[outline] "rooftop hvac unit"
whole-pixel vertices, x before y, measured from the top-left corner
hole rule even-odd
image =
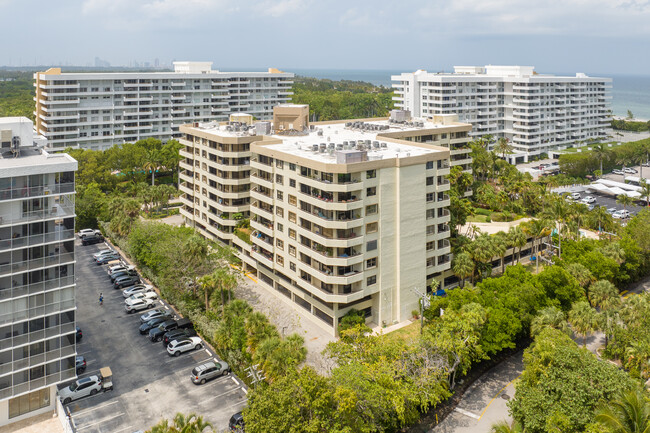
[[[411,115],[410,111],[406,110],[391,110],[390,115],[390,121],[394,122],[401,123],[405,122],[411,119]]]
[[[339,150],[343,150],[344,144],[338,143],[336,145],[336,149]]]
[[[319,148],[320,147],[316,144],[313,144],[312,147],[312,151],[314,152],[318,152]]]
[[[361,151],[346,150],[342,151],[336,151],[337,164],[345,164],[363,162],[368,160],[368,156],[366,151]]]
[[[334,143],[329,143],[328,145],[328,149],[334,149],[335,145]]]
[[[387,143],[383,142],[382,141],[380,145],[381,147],[382,148],[387,148]]]
[[[373,147],[375,148],[379,148],[379,142],[377,141],[373,141]]]
[[[321,129],[319,129],[317,133],[318,136],[323,136],[323,130]]]

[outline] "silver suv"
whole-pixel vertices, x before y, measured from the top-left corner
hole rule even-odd
[[[192,371],[191,379],[193,383],[198,384],[204,384],[208,380],[219,377],[229,374],[230,370],[229,366],[225,361],[217,362],[210,361],[195,367]]]
[[[67,404],[74,400],[90,395],[94,395],[102,389],[101,381],[97,375],[77,380],[70,385],[58,391],[59,396],[61,399],[63,404]]]

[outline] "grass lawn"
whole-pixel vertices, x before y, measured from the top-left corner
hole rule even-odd
[[[420,320],[418,320],[406,326],[394,331],[387,334],[383,335],[383,337],[391,340],[404,340],[409,341],[418,338],[420,333]]]
[[[468,216],[467,218],[467,222],[482,223],[483,223],[487,222],[487,218],[489,218],[485,215],[480,215],[476,214],[478,215]]]

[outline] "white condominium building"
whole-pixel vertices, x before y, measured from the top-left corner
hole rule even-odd
[[[294,74],[282,72],[272,68],[265,72],[222,72],[211,69],[212,62],[174,62],[174,72],[62,73],[60,68],[52,68],[47,71],[34,74],[36,93],[35,115],[37,132],[48,139],[48,149],[60,150],[66,147],[77,147],[93,149],[105,149],[114,145],[152,137],[164,141],[179,136],[178,129],[180,125],[192,122],[227,121],[229,114],[245,111],[259,119],[270,119],[273,106],[289,100]]]
[[[76,348],[74,265],[75,175],[78,163],[67,154],[49,154],[34,146],[32,122],[26,118],[0,118],[0,426],[54,410],[57,385],[76,376],[75,360]]]
[[[472,136],[481,136],[491,134],[495,138],[506,137],[513,148],[513,154],[508,158],[513,162],[527,161],[529,156],[541,154],[560,147],[587,140],[599,140],[605,137],[609,121],[612,80],[608,78],[598,78],[579,73],[574,76],[555,76],[536,73],[533,67],[521,66],[505,66],[465,67],[457,66],[454,73],[430,73],[424,70],[392,76],[396,106],[409,111],[415,116],[429,117],[438,114],[457,113],[459,120],[473,124]]]
[[[283,105],[275,107],[273,123],[259,122],[251,126],[247,121],[182,126],[185,161],[181,162],[182,213],[186,223],[195,227],[206,237],[228,243],[236,247],[246,268],[255,272],[260,283],[296,309],[303,309],[314,322],[335,335],[340,318],[353,308],[363,311],[370,325],[388,325],[410,319],[412,311],[418,309],[418,290],[423,292],[434,278],[441,281],[450,267],[448,174],[450,170],[450,146],[468,142],[471,125],[455,122],[453,117],[441,117],[438,123],[417,119],[391,121],[387,118],[308,123],[308,105]],[[240,222],[250,218],[250,229]]]

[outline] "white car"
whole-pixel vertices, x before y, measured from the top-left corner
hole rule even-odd
[[[93,259],[95,259],[99,257],[104,255],[113,254],[114,252],[114,250],[110,249],[103,249],[105,250],[101,250],[97,253],[93,254]]]
[[[632,174],[636,174],[637,172],[637,170],[632,168],[626,168],[622,171],[625,173]]]
[[[77,234],[79,238],[83,238],[84,236],[91,235],[101,235],[101,231],[100,230],[90,229],[81,229]]]
[[[136,285],[131,287],[124,290],[123,293],[124,298],[128,298],[136,294],[154,292],[153,287],[149,285]]]
[[[614,207],[612,208],[607,209],[607,214],[608,212],[611,216],[612,215],[617,212],[618,212],[618,209]]]
[[[570,197],[574,200],[579,200],[581,197],[580,193],[576,192],[572,193],[568,196]]]
[[[125,299],[125,311],[130,314],[134,312],[154,307],[154,301],[151,299]]]
[[[629,218],[631,214],[630,213],[629,211],[625,210],[619,210],[613,214],[612,215],[613,218],[616,219],[622,219]]]
[[[585,204],[595,203],[596,201],[596,199],[595,198],[591,196],[587,196],[582,199],[581,202]]]
[[[198,350],[202,348],[202,340],[198,337],[194,336],[186,339],[175,340],[170,343],[167,348],[168,354],[171,356],[179,356],[181,353],[193,350]]]
[[[94,395],[102,389],[101,381],[96,375],[77,380],[70,385],[58,391],[58,394],[63,404],[67,404],[74,400],[90,395]]]
[[[140,299],[146,300],[148,299],[155,300],[159,297],[158,296],[156,292],[148,292],[144,293],[137,293],[132,295],[125,300],[125,303],[130,300],[133,301]]]
[[[172,315],[170,311],[164,308],[157,308],[159,309],[152,310],[140,316],[140,323],[144,323],[154,318],[163,317],[163,316],[171,318]]]
[[[122,264],[117,264],[119,265],[114,265],[109,267],[107,271],[107,272],[109,276],[117,272],[129,270],[135,270],[135,266],[126,266]]]
[[[615,169],[613,170],[612,171],[613,174],[623,175],[624,173],[623,171],[618,169]]]

